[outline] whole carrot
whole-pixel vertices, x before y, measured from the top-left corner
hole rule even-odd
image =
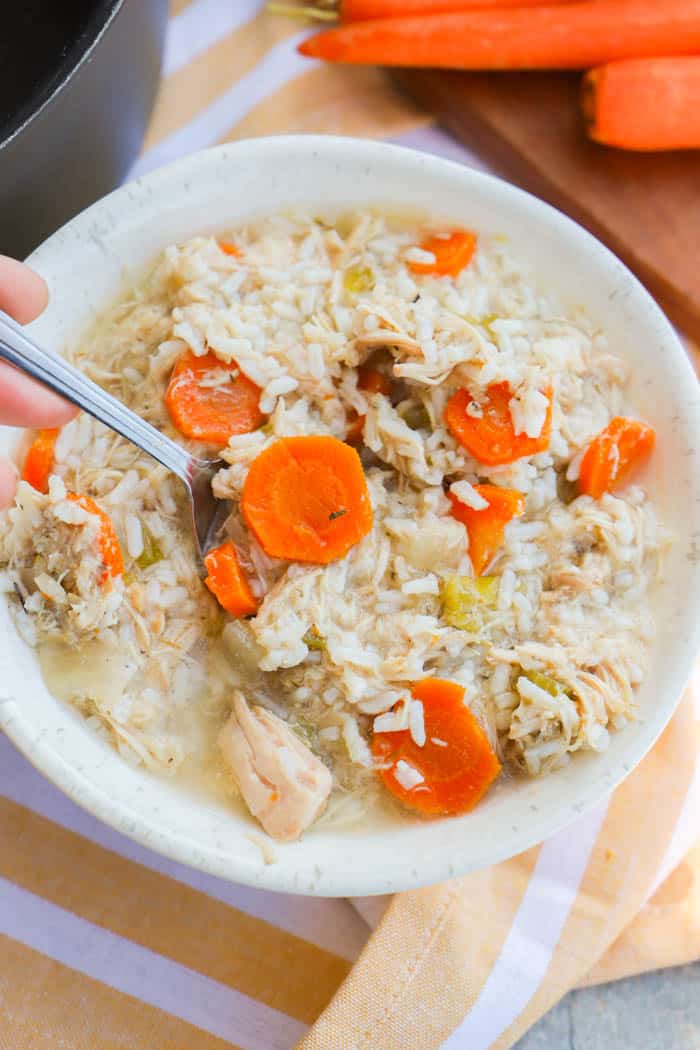
[[[542,0],[340,0],[339,15],[342,22],[353,22],[378,19],[466,11],[474,9],[528,7],[536,6]],[[570,3],[576,0],[549,0],[550,3]]]
[[[502,7],[485,10],[376,20],[342,26],[309,38],[298,48],[303,55],[344,63],[437,67],[461,69],[485,69],[586,68],[619,59],[700,52],[700,0],[664,0],[663,4],[648,0],[587,0],[587,2],[507,9]]]
[[[684,149],[700,149],[700,56],[626,60],[609,64],[590,71],[584,79],[582,89],[582,107],[589,136],[600,143],[636,151],[654,151]]]

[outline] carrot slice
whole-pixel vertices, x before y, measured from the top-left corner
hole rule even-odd
[[[206,443],[224,446],[232,436],[252,431],[262,424],[264,418],[259,408],[260,388],[244,375],[233,362],[229,364],[222,362],[211,352],[199,357],[188,351],[183,354],[174,367],[165,396],[167,409],[174,425],[184,436]],[[229,374],[231,378],[219,385],[206,386],[201,382],[213,373]]]
[[[579,491],[596,499],[620,486],[650,456],[655,444],[655,432],[652,427],[633,419],[622,417],[614,417],[605,429],[593,439],[585,451],[579,470]]]
[[[475,234],[465,231],[455,231],[447,237],[434,236],[426,239],[420,245],[421,250],[431,253],[435,256],[435,262],[410,262],[409,267],[415,274],[424,274],[457,276],[470,262],[476,249],[477,239]]]
[[[241,507],[246,522],[267,554],[273,557],[324,564],[341,557],[371,530],[372,512],[365,476],[357,452],[344,442],[330,436],[312,435],[279,439],[260,453],[252,463],[244,484]]]
[[[358,370],[358,388],[370,393],[380,393],[388,396],[391,392],[391,382],[389,377],[380,371],[364,364]],[[346,432],[345,441],[351,444],[358,444],[362,438],[365,416],[355,413],[351,418]]]
[[[243,617],[256,613],[257,604],[244,573],[240,565],[235,547],[228,541],[208,552],[204,560],[208,575],[203,581],[223,608],[236,617]]]
[[[119,541],[110,518],[89,496],[72,493],[68,493],[67,498],[75,502],[90,514],[97,516],[101,522],[101,526],[97,540],[99,551],[101,555],[104,568],[99,581],[102,585],[110,577],[120,576],[124,570],[123,557]]]
[[[466,388],[461,388],[449,400],[445,409],[444,417],[448,427],[455,439],[478,461],[487,465],[504,465],[548,449],[552,420],[552,394],[549,388],[543,392],[547,396],[549,403],[544,424],[538,437],[532,438],[523,433],[516,435],[510,411],[509,403],[513,395],[508,382],[490,384],[485,395],[480,402],[475,401]]]
[[[54,461],[54,450],[59,428],[52,428],[39,430],[27,453],[24,464],[22,479],[29,483],[33,488],[42,493],[46,493],[48,488],[48,480],[52,470]]]
[[[410,808],[429,816],[461,814],[471,810],[483,796],[500,771],[500,763],[479,723],[464,702],[464,688],[456,682],[433,678],[429,678],[412,685],[412,696],[423,704],[426,740],[422,748],[418,746],[408,730],[375,734],[372,743],[373,756],[383,782],[388,791]]]
[[[480,511],[466,505],[450,492],[447,493],[452,503],[452,515],[466,526],[469,538],[469,552],[475,574],[479,576],[489,564],[502,544],[505,525],[515,517],[522,515],[525,508],[525,500],[522,494],[518,491],[489,484],[474,485],[477,493],[488,502],[488,506]]]
[[[219,247],[224,254],[235,257],[240,257],[242,254],[241,250],[235,244],[231,242],[219,240],[218,243]]]

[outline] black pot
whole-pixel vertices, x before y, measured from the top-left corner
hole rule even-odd
[[[139,151],[158,85],[168,8],[165,0],[23,0],[4,9],[0,31],[0,252],[22,258],[72,216],[119,184],[128,172]]]

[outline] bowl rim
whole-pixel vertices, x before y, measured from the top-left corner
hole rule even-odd
[[[440,849],[421,856],[417,867],[390,877],[356,868],[351,872],[326,867],[314,881],[301,883],[296,873],[283,863],[261,867],[243,856],[203,849],[199,844],[115,800],[72,765],[27,720],[23,721],[13,705],[0,703],[0,726],[29,761],[77,804],[112,827],[151,850],[218,877],[263,889],[322,896],[351,896],[380,894],[414,888],[464,874],[475,867],[499,863],[541,842],[599,805],[648,753],[671,718],[692,673],[696,654],[700,649],[700,615],[689,624],[683,664],[674,678],[673,697],[636,726],[632,761],[620,762],[613,773],[584,784],[575,804],[564,804],[534,813],[531,820],[508,833],[501,845],[491,842],[487,848],[488,860],[470,866],[462,853],[448,859]],[[606,246],[572,219],[535,196],[499,178],[446,159],[388,143],[338,136],[284,135],[228,143],[182,157],[115,190],[79,214],[39,246],[27,261],[41,269],[42,255],[52,256],[66,230],[89,230],[104,210],[124,202],[130,215],[129,200],[136,194],[147,194],[151,200],[159,200],[158,188],[220,161],[245,164],[246,157],[292,152],[312,155],[329,150],[339,158],[359,153],[368,161],[390,157],[398,164],[420,164],[425,172],[441,170],[464,179],[470,190],[497,193],[528,214],[528,223],[545,218],[562,238],[574,237],[598,257],[598,264],[623,278],[639,306],[643,306],[688,382],[695,385],[695,374],[678,335],[644,286]],[[700,406],[693,400],[691,418],[700,443]],[[352,839],[361,850],[361,836]],[[695,603],[700,611],[700,592]]]

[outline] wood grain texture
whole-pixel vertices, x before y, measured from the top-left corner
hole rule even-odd
[[[579,76],[559,73],[477,74],[444,71],[399,69],[390,71],[399,88],[435,114],[437,120],[455,136],[471,146],[506,177],[562,209],[600,238],[633,269],[679,326],[692,337],[700,340],[700,152],[653,154],[636,154],[601,147],[587,140],[581,128],[578,106]]]

